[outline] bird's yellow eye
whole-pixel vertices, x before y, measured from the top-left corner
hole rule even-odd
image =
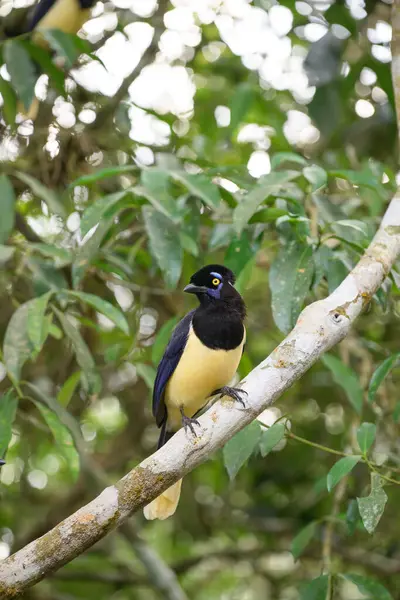
[[[218,286],[220,284],[220,280],[218,278],[214,278],[212,281],[212,283],[214,286]]]

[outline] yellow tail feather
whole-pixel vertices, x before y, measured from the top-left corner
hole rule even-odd
[[[147,520],[152,520],[157,519],[164,520],[175,513],[179,501],[181,490],[182,480],[179,480],[143,509],[144,515]]]

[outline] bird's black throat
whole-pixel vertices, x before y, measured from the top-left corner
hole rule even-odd
[[[245,304],[239,293],[234,290],[236,293],[229,297],[222,300],[214,301],[203,303],[195,310],[193,317],[192,324],[195,334],[206,347],[213,349],[232,350],[238,347],[242,343],[244,334],[244,321],[246,313]]]

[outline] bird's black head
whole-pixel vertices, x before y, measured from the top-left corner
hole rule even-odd
[[[235,277],[232,271],[221,265],[212,264],[214,265],[207,265],[198,271],[191,277],[190,282],[184,289],[184,292],[196,294],[201,299],[204,295],[215,300],[219,300],[224,294],[227,288],[227,286],[232,287],[235,281]]]
[[[225,304],[236,304],[239,302],[244,305],[239,293],[234,289],[235,276],[231,270],[221,265],[213,264],[204,267],[191,276],[190,283],[184,288],[184,292],[196,294],[202,306]]]

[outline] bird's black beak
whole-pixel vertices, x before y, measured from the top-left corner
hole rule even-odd
[[[196,294],[201,293],[205,293],[207,292],[207,288],[204,286],[197,286],[193,284],[190,283],[185,287],[183,291],[187,293],[191,293]]]

